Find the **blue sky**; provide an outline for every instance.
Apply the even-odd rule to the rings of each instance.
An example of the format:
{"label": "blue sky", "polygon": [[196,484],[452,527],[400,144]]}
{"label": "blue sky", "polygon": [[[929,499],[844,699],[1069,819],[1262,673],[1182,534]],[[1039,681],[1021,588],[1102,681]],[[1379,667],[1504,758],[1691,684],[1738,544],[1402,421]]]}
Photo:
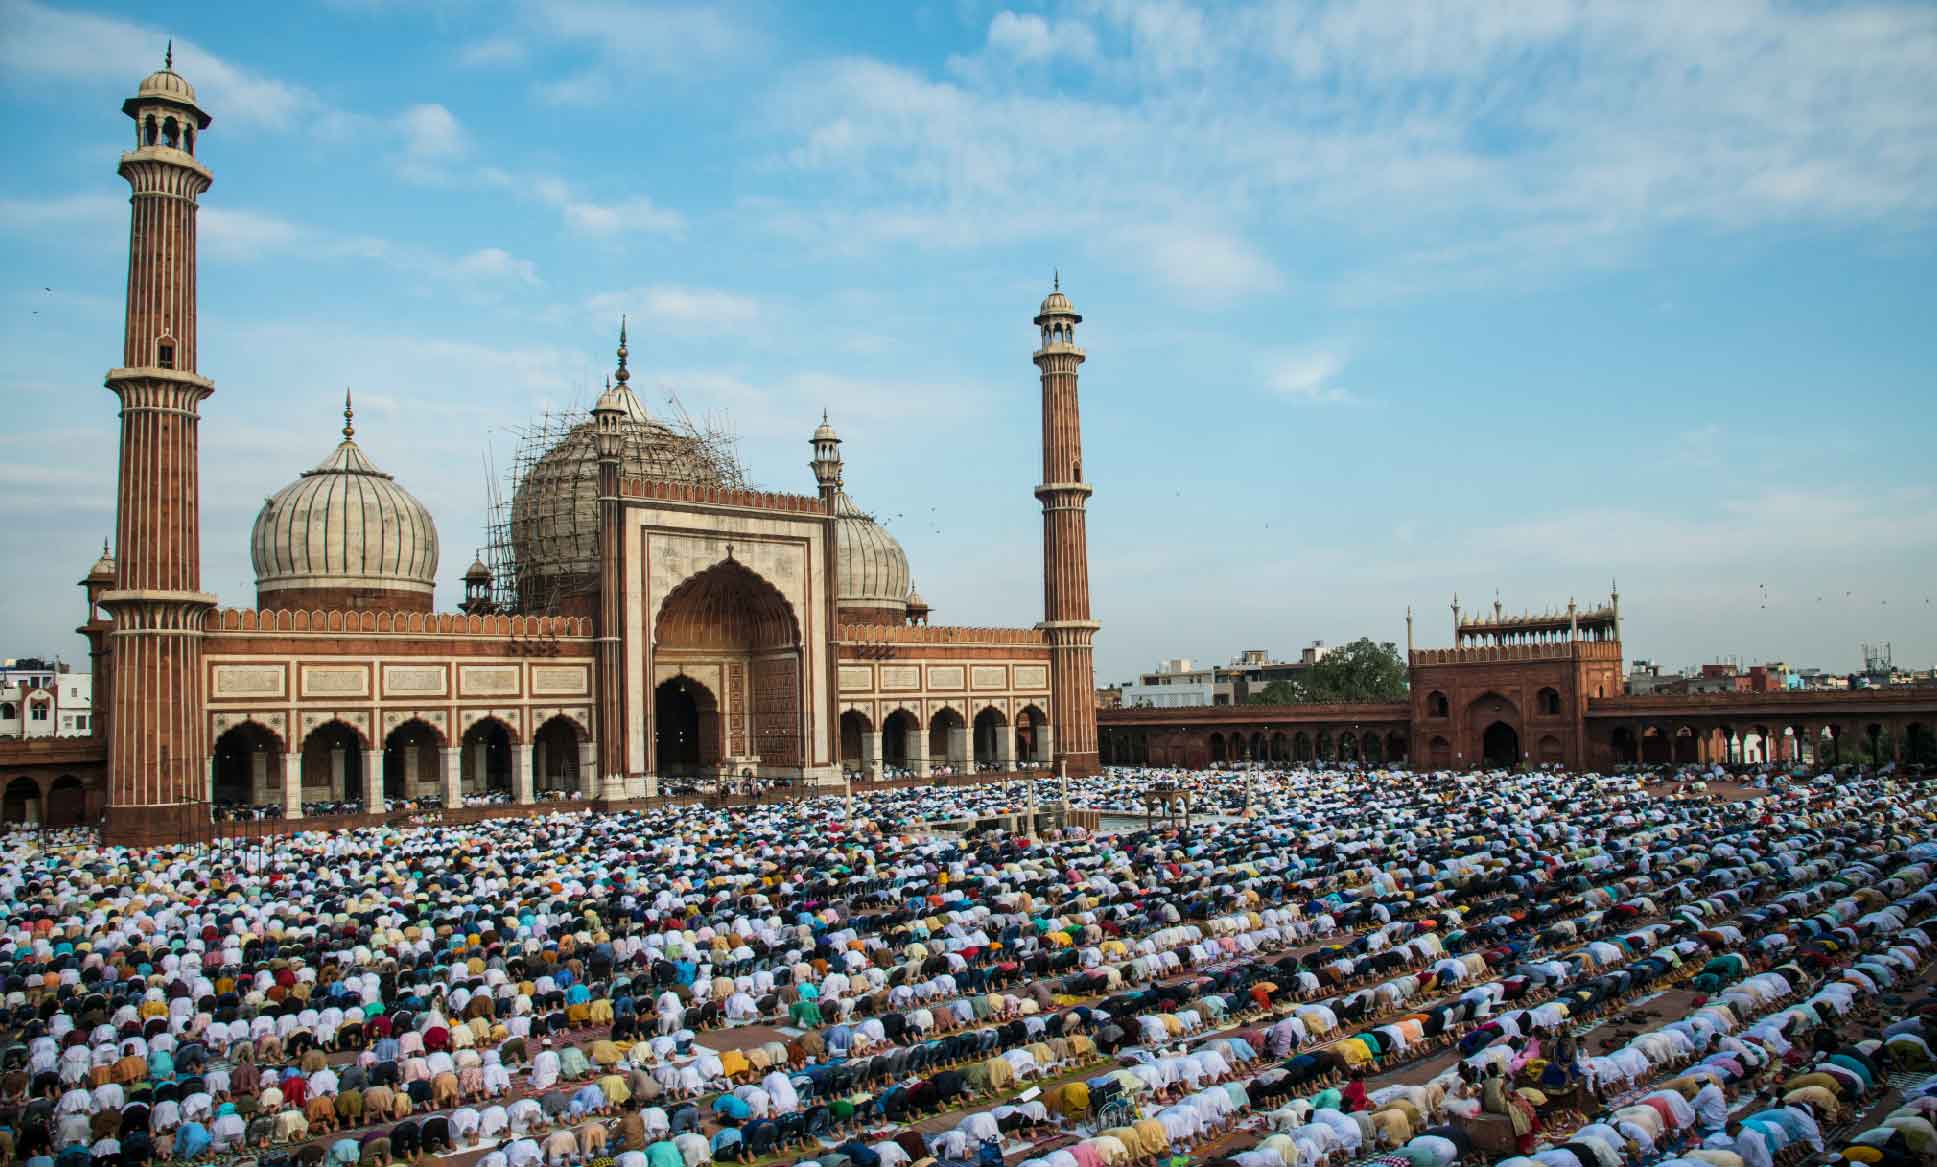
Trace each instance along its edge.
{"label": "blue sky", "polygon": [[618,315],[632,315],[635,381],[647,403],[727,415],[761,486],[810,491],[807,439],[825,406],[845,439],[850,491],[905,543],[923,593],[946,622],[1025,625],[1040,617],[1038,397],[1030,319],[1055,266],[1086,320],[1083,394],[1099,680],[1125,679],[1160,658],[1403,634],[1413,604],[1422,646],[1447,642],[1451,594],[1522,609],[1622,592],[1629,654],[1681,666],[1728,655],[1849,669],[1861,640],[1892,641],[1900,664],[1937,659],[1933,219],[1937,212],[1937,10],[1926,4],[1356,2],[1198,7],[1168,2],[661,5],[607,0],[191,5],[176,26],[152,7],[0,0],[0,48],[13,160],[0,176],[0,481],[5,487],[0,655],[80,651],[78,580],[111,526],[117,419],[100,375],[119,357],[127,193],[113,166],[130,133],[117,107],[174,37],[177,63],[215,119],[199,150],[217,177],[202,210],[202,371],[218,384],[203,413],[204,584],[237,605],[252,600],[247,528],[262,500],[331,449],[344,386],[355,387],[364,448],[433,509],[443,542],[439,606],[452,606],[483,525],[486,454],[507,458],[513,428],[547,406],[588,402],[610,361]]}

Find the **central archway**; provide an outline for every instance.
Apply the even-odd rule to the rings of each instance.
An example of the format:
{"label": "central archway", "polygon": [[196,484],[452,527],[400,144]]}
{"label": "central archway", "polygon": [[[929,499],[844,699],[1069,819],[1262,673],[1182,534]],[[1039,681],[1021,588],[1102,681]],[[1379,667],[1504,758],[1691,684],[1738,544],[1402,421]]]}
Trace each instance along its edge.
{"label": "central archway", "polygon": [[[785,596],[764,577],[732,557],[688,578],[665,597],[655,622],[654,661],[663,678],[669,667],[688,685],[694,708],[688,711],[684,697],[667,695],[667,714],[675,719],[675,732],[669,736],[656,727],[651,735],[656,750],[662,742],[677,750],[677,756],[654,757],[655,773],[670,773],[669,767],[757,766],[761,773],[776,776],[798,776],[807,763],[803,711],[805,706],[801,625]],[[654,712],[656,718],[667,681],[656,689]],[[679,732],[689,728],[696,734],[687,745],[678,740]],[[718,683],[716,689],[695,680],[696,676]]]}
{"label": "central archway", "polygon": [[654,691],[655,747],[661,776],[688,776],[698,774],[719,764],[720,754],[718,739],[719,715],[717,699],[706,686],[689,677],[679,675],[664,682]]}
{"label": "central archway", "polygon": [[1497,721],[1487,726],[1482,736],[1482,750],[1485,763],[1493,767],[1510,767],[1518,764],[1521,758],[1519,733],[1505,721]]}

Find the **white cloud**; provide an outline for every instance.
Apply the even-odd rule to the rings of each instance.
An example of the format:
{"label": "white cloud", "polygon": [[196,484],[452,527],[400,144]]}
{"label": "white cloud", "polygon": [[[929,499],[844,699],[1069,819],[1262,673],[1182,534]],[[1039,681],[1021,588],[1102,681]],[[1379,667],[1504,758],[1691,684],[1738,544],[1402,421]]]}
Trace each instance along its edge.
{"label": "white cloud", "polygon": [[867,58],[820,62],[784,78],[769,107],[784,140],[776,161],[820,182],[770,212],[774,228],[847,253],[900,245],[970,248],[1038,241],[1052,232],[1109,245],[1155,222],[1207,224],[1203,240],[1178,239],[1137,257],[1183,292],[1233,276],[1254,288],[1280,286],[1257,241],[1292,224],[1349,241],[1354,295],[1391,295],[1478,280],[1537,278],[1556,267],[1624,262],[1649,235],[1680,224],[1724,230],[1784,223],[1917,225],[1937,214],[1937,105],[1921,99],[1937,66],[1937,8],[1866,2],[1834,7],[1719,0],[1697,6],[1536,0],[1475,10],[1424,0],[1347,0],[1325,5],[1238,4],[1211,17],[1182,3],[1092,0],[1079,45],[1099,83],[1072,91],[1064,74],[1016,66],[1054,59],[1064,42],[1058,21],[1031,13],[997,12],[981,54],[947,61],[946,79]]}
{"label": "white cloud", "polygon": [[[351,260],[381,263],[404,274],[460,282],[471,289],[494,281],[529,286],[542,285],[533,262],[496,247],[479,248],[454,259],[421,246],[368,235],[344,235],[265,212],[211,204],[198,211],[198,240],[203,261],[235,264],[293,257],[326,264]],[[126,200],[92,195],[76,195],[44,200],[0,201],[0,231],[17,234],[59,229],[81,236],[112,240],[116,250],[125,248]]]}
{"label": "white cloud", "polygon": [[1353,396],[1335,383],[1335,378],[1345,369],[1347,356],[1337,349],[1314,349],[1308,351],[1284,355],[1271,364],[1265,381],[1272,391],[1288,399],[1308,403],[1331,403],[1351,400]]}
{"label": "white cloud", "polygon": [[466,154],[470,146],[465,132],[452,112],[440,103],[412,105],[395,119],[395,125],[403,140],[402,166],[406,173],[434,174],[442,167]]}
{"label": "white cloud", "polygon": [[523,63],[528,57],[528,48],[522,39],[508,35],[499,35],[472,42],[461,49],[458,56],[459,65],[471,68],[485,68]]}
{"label": "white cloud", "polygon": [[586,311],[596,316],[616,317],[626,315],[635,319],[675,325],[686,331],[714,332],[741,328],[756,321],[763,314],[760,302],[752,297],[722,290],[663,284],[596,294],[585,300]]}
{"label": "white cloud", "polygon": [[1079,62],[1088,61],[1095,57],[1098,47],[1094,33],[1085,24],[1072,20],[1059,20],[1053,24],[1034,13],[1017,13],[1005,10],[992,17],[987,34],[987,45],[990,53],[1007,57],[1020,63],[1033,64],[1056,58]]}
{"label": "white cloud", "polygon": [[481,277],[493,280],[507,279],[519,283],[532,286],[541,284],[533,261],[517,258],[501,248],[487,247],[473,252],[457,260],[452,268],[454,274],[463,277]]}
{"label": "white cloud", "polygon": [[641,79],[702,79],[756,57],[766,46],[760,22],[728,7],[707,4],[636,3],[625,0],[531,0],[523,6],[524,35],[545,42],[558,54],[571,54],[572,66],[568,74],[534,87],[540,99],[557,104],[593,105],[608,103],[631,91]]}
{"label": "white cloud", "polygon": [[210,259],[243,262],[261,258],[270,253],[285,253],[312,233],[303,227],[274,215],[232,207],[208,206],[198,212],[198,238],[203,256]]}
{"label": "white cloud", "polygon": [[[128,215],[128,199],[94,194],[77,194],[38,200],[0,200],[0,229],[17,232],[32,232],[54,228],[85,228],[95,232],[118,222],[125,223]],[[115,240],[116,249],[125,247],[125,240]]]}
{"label": "white cloud", "polygon": [[561,211],[569,228],[584,234],[603,235],[634,232],[655,233],[675,233],[684,227],[684,219],[678,212],[657,206],[647,197],[640,196],[613,203],[604,204],[568,197],[551,203]]}
{"label": "white cloud", "polygon": [[[169,32],[110,17],[49,7],[31,0],[5,0],[0,3],[0,25],[8,30],[0,40],[0,68],[16,83],[38,79],[125,86],[130,94],[141,77],[160,67]],[[299,112],[316,107],[316,97],[303,87],[259,74],[228,61],[187,38],[173,38],[175,66],[196,88],[200,104],[222,117],[222,124],[271,129],[287,128]]]}
{"label": "white cloud", "polygon": [[1248,242],[1221,231],[1179,226],[1133,228],[1127,234],[1133,257],[1170,286],[1201,301],[1222,301],[1245,295],[1278,290],[1284,281],[1272,262]]}

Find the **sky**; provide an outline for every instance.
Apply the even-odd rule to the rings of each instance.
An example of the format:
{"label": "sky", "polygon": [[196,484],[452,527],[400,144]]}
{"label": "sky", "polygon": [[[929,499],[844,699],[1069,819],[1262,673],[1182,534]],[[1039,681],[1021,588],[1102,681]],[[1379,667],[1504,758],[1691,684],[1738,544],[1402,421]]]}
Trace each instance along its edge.
{"label": "sky", "polygon": [[1863,642],[1890,642],[1900,666],[1937,662],[1937,327],[1931,326],[1937,231],[1937,7],[1920,3],[1371,0],[1194,6],[1168,0],[686,5],[590,0],[133,5],[0,0],[0,81],[10,106],[10,163],[0,170],[0,596],[0,656],[83,653],[81,579],[112,526],[118,418],[101,376],[120,359],[128,194],[113,168],[133,137],[119,107],[173,39],[176,64],[215,119],[197,149],[216,177],[201,209],[201,372],[218,386],[201,411],[204,586],[238,607],[253,602],[248,528],[263,499],[331,452],[348,386],[364,451],[432,509],[442,541],[438,606],[454,607],[518,429],[546,409],[591,404],[628,314],[635,387],[649,408],[726,418],[759,486],[812,493],[808,439],[824,408],[844,438],[848,491],[903,543],[937,622],[1025,626],[1040,618],[1040,402],[1031,319],[1056,270],[1079,311],[1098,683],[1127,680],[1161,659],[1373,638],[1449,644],[1452,600],[1524,610],[1597,602],[1619,581],[1627,654],[1679,667],[1728,657],[1852,670]]}

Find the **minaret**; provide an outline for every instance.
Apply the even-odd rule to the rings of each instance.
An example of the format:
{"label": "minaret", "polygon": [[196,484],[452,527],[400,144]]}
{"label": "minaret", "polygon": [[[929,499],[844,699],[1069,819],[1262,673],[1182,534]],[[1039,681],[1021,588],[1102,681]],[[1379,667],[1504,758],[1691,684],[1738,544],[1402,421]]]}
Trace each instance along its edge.
{"label": "minaret", "polygon": [[[839,602],[840,558],[838,518],[842,508],[843,465],[840,452],[841,440],[831,425],[824,408],[822,421],[809,440],[813,455],[809,465],[815,476],[825,516],[821,573],[824,583],[823,619],[827,628],[838,638],[842,620]],[[840,685],[839,680],[839,650],[834,648],[825,654],[828,698],[822,721],[833,735],[830,751],[830,766],[839,766]],[[880,758],[879,728],[874,731],[873,757]],[[817,741],[812,749],[819,750]],[[851,788],[849,794],[851,813]]]}
{"label": "minaret", "polygon": [[109,843],[201,835],[208,830],[209,772],[201,648],[203,621],[216,600],[199,589],[198,407],[214,384],[197,374],[196,200],[212,183],[212,174],[195,157],[196,137],[212,120],[197,105],[193,88],[172,69],[172,45],[164,69],[148,76],[122,108],[136,126],[136,148],[122,155],[117,170],[132,188],[123,367],[110,370],[104,382],[121,402],[114,589],[100,597],[114,621],[106,837]]}
{"label": "minaret", "polygon": [[842,487],[842,460],[839,449],[841,440],[831,426],[825,409],[822,422],[809,441],[814,455],[808,466],[814,472],[822,499],[832,514],[835,499]]}
{"label": "minaret", "polygon": [[1041,333],[1041,346],[1032,358],[1040,371],[1042,401],[1043,481],[1034,490],[1043,507],[1045,620],[1051,655],[1053,763],[1080,777],[1099,769],[1092,642],[1100,625],[1090,618],[1085,504],[1093,489],[1083,479],[1077,372],[1086,355],[1075,343],[1074,326],[1083,320],[1060,290],[1060,274],[1034,320]]}
{"label": "minaret", "polygon": [[114,588],[116,570],[108,540],[104,538],[101,556],[79,584],[86,592],[89,619],[75,631],[88,639],[91,677],[90,735],[97,737],[105,733],[112,678],[109,640],[113,627],[100,605],[102,596]]}
{"label": "minaret", "polygon": [[634,793],[627,788],[626,695],[622,640],[623,602],[627,578],[620,488],[629,379],[626,327],[622,318],[615,373],[593,410],[597,461],[600,562],[599,613],[595,654],[598,678],[596,726],[599,798],[610,801],[623,799]]}

